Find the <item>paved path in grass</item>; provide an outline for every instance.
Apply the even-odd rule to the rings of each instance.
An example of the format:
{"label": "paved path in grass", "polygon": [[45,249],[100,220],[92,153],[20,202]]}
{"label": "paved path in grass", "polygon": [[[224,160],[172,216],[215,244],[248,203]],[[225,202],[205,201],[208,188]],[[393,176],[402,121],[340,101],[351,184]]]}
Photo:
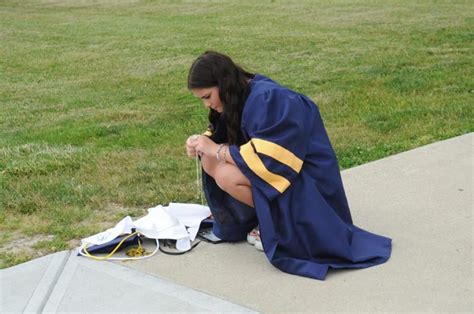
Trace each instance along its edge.
{"label": "paved path in grass", "polygon": [[385,264],[366,269],[329,271],[326,281],[318,281],[282,273],[268,263],[264,255],[245,243],[213,245],[203,242],[190,253],[180,256],[157,255],[149,259],[124,263],[98,262],[75,256],[74,252],[65,251],[44,257],[0,271],[0,312],[42,311],[47,312],[83,311],[90,312],[157,312],[162,311],[201,312],[258,312],[389,311],[473,312],[473,262],[472,258],[473,228],[473,133],[422,147],[347,170],[342,173],[355,224],[370,231],[393,238],[392,258]]}

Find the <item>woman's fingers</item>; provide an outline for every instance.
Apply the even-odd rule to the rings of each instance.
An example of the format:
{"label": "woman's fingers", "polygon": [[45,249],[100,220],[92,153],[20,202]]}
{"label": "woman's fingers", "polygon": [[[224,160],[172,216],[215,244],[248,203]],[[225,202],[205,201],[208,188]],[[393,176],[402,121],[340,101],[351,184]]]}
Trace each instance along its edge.
{"label": "woman's fingers", "polygon": [[211,155],[215,154],[215,148],[216,144],[210,139],[206,136],[196,135],[194,135],[189,137],[186,143],[186,148],[189,156],[194,156],[197,154],[200,156],[207,155]]}
{"label": "woman's fingers", "polygon": [[186,144],[189,145],[196,141],[198,138],[199,140],[199,135],[196,134],[194,135],[189,136],[187,140],[186,139]]}
{"label": "woman's fingers", "polygon": [[199,135],[196,134],[191,136],[186,140],[186,151],[188,156],[191,157],[195,157],[196,155],[196,150],[195,148],[198,143],[197,144],[197,139],[199,139]]}
{"label": "woman's fingers", "polygon": [[191,157],[191,152],[192,154],[191,148],[190,150],[187,146],[186,148],[186,152],[189,157]]}
{"label": "woman's fingers", "polygon": [[186,147],[186,151],[188,156],[190,157],[194,157],[196,154],[196,150],[194,148],[190,147]]}
{"label": "woman's fingers", "polygon": [[200,156],[205,155],[210,155],[208,156],[215,155],[215,153],[217,144],[215,144],[212,140],[205,136],[201,136],[193,143],[197,143],[195,144],[194,148]]}

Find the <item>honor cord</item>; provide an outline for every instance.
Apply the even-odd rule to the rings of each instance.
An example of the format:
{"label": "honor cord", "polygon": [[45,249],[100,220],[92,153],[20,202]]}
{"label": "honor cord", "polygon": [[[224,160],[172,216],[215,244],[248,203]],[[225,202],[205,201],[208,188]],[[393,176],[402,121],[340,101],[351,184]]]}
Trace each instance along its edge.
{"label": "honor cord", "polygon": [[196,155],[195,161],[196,167],[196,183],[199,195],[200,201],[201,201],[201,205],[204,205],[203,191],[202,182],[202,168],[200,164],[200,160],[197,154]]}

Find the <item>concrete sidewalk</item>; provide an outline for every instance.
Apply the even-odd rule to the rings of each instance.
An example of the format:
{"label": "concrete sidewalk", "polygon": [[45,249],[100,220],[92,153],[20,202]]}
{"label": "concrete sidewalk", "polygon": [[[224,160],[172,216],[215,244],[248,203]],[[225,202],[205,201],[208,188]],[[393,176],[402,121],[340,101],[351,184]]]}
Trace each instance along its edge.
{"label": "concrete sidewalk", "polygon": [[75,251],[63,251],[0,271],[1,289],[0,313],[28,313],[101,312],[119,313],[168,312],[214,312],[218,313],[227,312],[250,313],[255,312],[250,309],[174,283],[156,276],[152,276],[135,270],[108,262],[95,261],[77,256]]}
{"label": "concrete sidewalk", "polygon": [[247,312],[252,310],[262,312],[322,312],[331,311],[370,312],[381,311],[404,312],[424,311],[437,312],[473,312],[472,210],[473,138],[472,133],[409,151],[347,170],[342,173],[355,224],[364,229],[393,238],[392,258],[385,264],[366,269],[330,271],[325,282],[282,273],[271,265],[263,254],[246,243],[212,245],[203,242],[190,253],[178,257],[159,254],[149,259],[124,263],[98,262],[75,256],[68,252],[61,252],[0,271],[1,289],[0,312],[67,312],[71,311],[92,312]]}

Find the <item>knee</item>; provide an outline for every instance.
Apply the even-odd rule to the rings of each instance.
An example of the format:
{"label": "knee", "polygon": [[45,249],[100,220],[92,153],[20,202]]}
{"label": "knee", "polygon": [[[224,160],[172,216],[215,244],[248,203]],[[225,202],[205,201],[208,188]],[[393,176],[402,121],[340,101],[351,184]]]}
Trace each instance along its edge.
{"label": "knee", "polygon": [[224,167],[219,167],[221,168],[216,169],[214,178],[216,182],[216,183],[223,191],[228,192],[235,185],[236,185],[235,179],[227,170],[226,172]]}
{"label": "knee", "polygon": [[208,174],[210,176],[214,178],[215,176],[215,165],[210,158],[206,156],[202,156],[201,159],[201,164],[204,172]]}

